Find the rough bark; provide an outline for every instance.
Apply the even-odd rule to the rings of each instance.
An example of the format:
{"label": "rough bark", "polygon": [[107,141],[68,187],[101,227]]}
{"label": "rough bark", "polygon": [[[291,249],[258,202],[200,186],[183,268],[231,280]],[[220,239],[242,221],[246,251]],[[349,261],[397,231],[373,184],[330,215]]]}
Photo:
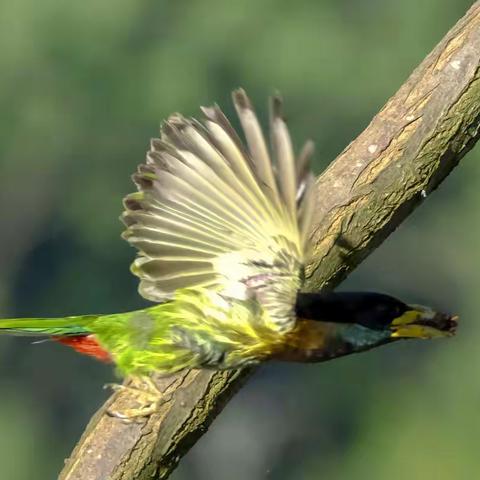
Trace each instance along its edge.
{"label": "rough bark", "polygon": [[[316,212],[316,226],[313,233],[314,259],[308,270],[308,287],[314,289],[335,286],[398,226],[402,220],[434,190],[478,139],[480,115],[480,2],[476,2],[470,10],[444,38],[375,117],[363,133],[349,145],[318,179],[319,199]],[[156,414],[139,424],[126,424],[105,414],[107,408],[123,408],[135,403],[126,393],[115,393],[92,419],[60,475],[60,480],[135,480],[167,478],[180,459],[205,431],[213,419],[253,370],[225,372],[190,371],[156,381],[165,394],[165,402]]]}

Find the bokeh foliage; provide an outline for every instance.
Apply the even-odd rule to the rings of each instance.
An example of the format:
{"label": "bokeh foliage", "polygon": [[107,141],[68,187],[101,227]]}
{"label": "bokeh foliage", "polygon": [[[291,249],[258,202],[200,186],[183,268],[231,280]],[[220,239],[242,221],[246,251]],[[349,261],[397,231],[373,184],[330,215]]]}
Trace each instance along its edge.
{"label": "bokeh foliage", "polygon": [[[198,105],[219,102],[230,115],[229,90],[241,85],[247,89],[264,116],[266,95],[276,89],[282,92],[296,143],[312,137],[317,145],[316,171],[320,172],[361,129],[470,4],[469,0],[372,0],[226,1],[86,0],[82,2],[3,0],[0,4],[0,315],[58,315],[125,310],[143,305],[128,267],[134,252],[119,239],[121,198],[133,188],[128,176],[142,160],[149,138],[157,134],[159,121],[173,111],[198,115]],[[384,290],[408,299],[460,312],[464,321],[455,340],[427,344],[407,343],[321,365],[268,365],[240,392],[172,476],[176,480],[271,479],[465,479],[477,476],[480,429],[480,376],[477,372],[480,358],[479,295],[479,156],[475,150],[456,173],[341,287]],[[108,394],[100,387],[115,377],[112,370],[50,342],[33,345],[23,338],[0,339],[0,477],[9,479],[54,478],[91,414]]]}

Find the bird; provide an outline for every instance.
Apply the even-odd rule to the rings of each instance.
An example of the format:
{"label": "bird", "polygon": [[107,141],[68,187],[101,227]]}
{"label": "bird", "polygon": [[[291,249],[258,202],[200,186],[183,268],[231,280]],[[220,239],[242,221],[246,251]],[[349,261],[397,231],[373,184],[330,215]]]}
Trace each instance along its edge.
{"label": "bird", "polygon": [[310,234],[318,195],[310,164],[314,151],[313,143],[309,140],[296,155],[283,112],[283,101],[279,94],[271,96],[269,106],[269,143],[265,137],[251,101],[242,88],[231,93],[244,141],[218,106],[202,107],[203,117],[201,121],[174,113],[162,124],[159,138],[152,139],[145,159],[132,178],[138,190],[124,197],[122,218],[125,228],[122,237],[138,250],[131,272],[139,278],[139,294],[154,305],[135,311],[113,314],[68,316],[63,318],[0,319],[0,334],[46,337],[102,361],[113,363],[122,375],[144,379],[150,394],[155,387],[148,379],[152,373],[169,375],[184,369],[234,369],[271,360],[318,362],[404,339],[426,339],[450,336],[456,331],[458,317],[438,312],[428,307],[408,304],[392,296],[374,292],[304,291],[305,269],[311,254]]}

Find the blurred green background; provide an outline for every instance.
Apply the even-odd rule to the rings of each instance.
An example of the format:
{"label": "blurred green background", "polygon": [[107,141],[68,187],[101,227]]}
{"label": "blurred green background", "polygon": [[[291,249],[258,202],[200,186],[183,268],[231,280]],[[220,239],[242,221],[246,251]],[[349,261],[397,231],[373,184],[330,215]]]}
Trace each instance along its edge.
{"label": "blurred green background", "polygon": [[[311,137],[317,144],[316,172],[320,172],[366,125],[379,108],[470,5],[468,0],[373,0],[223,1],[85,0],[78,2],[19,0],[0,1],[0,316],[55,315],[120,311],[143,305],[127,267],[135,252],[119,239],[121,198],[133,189],[129,176],[144,157],[149,138],[157,135],[159,121],[174,110],[197,116],[199,106],[217,101],[231,114],[229,92],[238,85],[246,88],[264,115],[266,96],[277,88],[283,93],[296,145]],[[448,341],[398,344],[321,365],[266,365],[232,401],[171,477],[175,480],[342,479],[477,479],[480,430],[480,338],[479,251],[480,153],[477,148],[450,177],[341,287],[377,290],[462,314],[462,324],[457,337]],[[32,345],[30,339],[0,338],[0,478],[8,480],[54,479],[90,417],[107,395],[101,385],[114,379],[112,369],[50,342]]]}

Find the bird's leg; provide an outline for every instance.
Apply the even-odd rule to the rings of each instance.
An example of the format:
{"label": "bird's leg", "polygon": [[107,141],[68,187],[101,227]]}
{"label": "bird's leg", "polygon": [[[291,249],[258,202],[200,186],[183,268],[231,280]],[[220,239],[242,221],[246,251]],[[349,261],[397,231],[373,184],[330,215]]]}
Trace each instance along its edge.
{"label": "bird's leg", "polygon": [[131,384],[127,385],[119,384],[108,384],[104,386],[111,388],[115,391],[127,392],[137,400],[140,406],[136,408],[127,408],[120,410],[107,409],[107,413],[112,416],[123,420],[127,422],[133,421],[136,419],[149,416],[156,412],[161,405],[169,400],[170,396],[166,396],[156,385],[150,377],[146,376],[140,376],[138,377],[133,377]]}

